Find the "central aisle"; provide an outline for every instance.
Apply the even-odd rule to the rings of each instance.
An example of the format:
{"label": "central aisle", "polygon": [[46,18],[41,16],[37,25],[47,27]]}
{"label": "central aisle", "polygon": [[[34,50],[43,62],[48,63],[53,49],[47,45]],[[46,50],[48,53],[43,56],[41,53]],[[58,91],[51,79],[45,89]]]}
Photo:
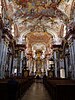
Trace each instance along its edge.
{"label": "central aisle", "polygon": [[51,98],[48,93],[43,84],[39,82],[36,82],[32,84],[32,85],[27,91],[23,97],[22,100],[51,100]]}

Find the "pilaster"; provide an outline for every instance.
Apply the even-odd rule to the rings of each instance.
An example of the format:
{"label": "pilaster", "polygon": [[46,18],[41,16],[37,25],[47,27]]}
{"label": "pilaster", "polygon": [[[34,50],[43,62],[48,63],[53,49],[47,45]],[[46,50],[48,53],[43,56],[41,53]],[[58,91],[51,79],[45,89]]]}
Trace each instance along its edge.
{"label": "pilaster", "polygon": [[60,70],[63,66],[64,69],[64,60],[63,56],[62,45],[54,45],[52,46],[53,50],[54,61],[55,69],[55,77],[60,77]]}
{"label": "pilaster", "polygon": [[[22,74],[22,68],[23,70],[26,66],[26,63],[25,52],[24,53],[25,49],[25,45],[21,44],[16,44],[15,51],[15,53],[17,61],[17,67],[16,65],[17,71],[17,76],[23,75]],[[14,67],[14,66],[13,65],[13,67]]]}

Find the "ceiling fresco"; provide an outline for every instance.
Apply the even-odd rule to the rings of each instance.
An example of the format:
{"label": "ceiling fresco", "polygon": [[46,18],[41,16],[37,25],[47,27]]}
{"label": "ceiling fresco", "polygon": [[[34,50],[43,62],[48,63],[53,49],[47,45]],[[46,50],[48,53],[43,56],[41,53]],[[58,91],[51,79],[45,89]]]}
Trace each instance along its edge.
{"label": "ceiling fresco", "polygon": [[4,6],[5,7],[6,5],[6,12],[8,16],[8,20],[9,19],[11,20],[11,24],[12,24],[14,28],[13,28],[15,35],[14,33],[14,37],[16,37],[17,43],[21,43],[19,44],[25,43],[24,40],[25,42],[25,37],[29,38],[28,39],[28,43],[27,45],[31,47],[31,50],[34,44],[38,44],[42,47],[40,44],[40,43],[45,44],[45,47],[48,48],[47,46],[49,43],[49,47],[51,50],[51,45],[53,44],[60,45],[62,41],[62,39],[65,35],[66,31],[66,26],[71,19],[69,18],[71,18],[71,14],[72,5],[74,1],[75,0],[3,0]]}
{"label": "ceiling fresco", "polygon": [[[44,29],[49,29],[49,28],[51,29],[51,33],[53,34],[54,32],[52,33],[52,30],[55,31],[55,34],[59,33],[58,30],[60,30],[61,24],[67,24],[68,20],[69,22],[70,16],[71,7],[73,0],[37,0],[39,1],[35,0],[9,0],[9,2],[7,2],[7,9],[8,17],[11,18],[12,18],[14,24],[15,23],[16,23],[18,27],[19,34],[22,34],[24,32],[25,35],[26,33],[27,32],[28,34],[29,30],[30,30],[30,33],[37,24],[38,23],[40,23],[41,26],[46,26],[42,29],[46,28]],[[59,26],[60,23],[60,28]],[[56,25],[56,30],[55,28]],[[49,32],[50,30],[48,31]],[[28,30],[28,32],[27,31]]]}

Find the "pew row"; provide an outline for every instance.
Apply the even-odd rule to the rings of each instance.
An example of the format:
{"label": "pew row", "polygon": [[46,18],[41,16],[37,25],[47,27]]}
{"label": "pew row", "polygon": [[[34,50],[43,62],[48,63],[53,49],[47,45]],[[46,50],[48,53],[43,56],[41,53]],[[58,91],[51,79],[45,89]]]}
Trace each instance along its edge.
{"label": "pew row", "polygon": [[[22,98],[22,97],[26,91],[32,84],[34,81],[34,77],[29,77],[25,78],[18,78],[14,79],[18,82],[18,88],[17,89],[16,96],[17,100]],[[10,100],[8,99],[9,97],[9,91],[8,93],[9,90],[8,85],[8,81],[11,79],[3,79],[5,80],[0,80],[0,100]],[[12,91],[12,90],[11,89],[11,91]]]}
{"label": "pew row", "polygon": [[46,78],[42,80],[44,81],[43,82],[45,86],[49,92],[52,98],[52,100],[74,100],[75,96],[75,81],[74,80],[62,79],[54,79]]}

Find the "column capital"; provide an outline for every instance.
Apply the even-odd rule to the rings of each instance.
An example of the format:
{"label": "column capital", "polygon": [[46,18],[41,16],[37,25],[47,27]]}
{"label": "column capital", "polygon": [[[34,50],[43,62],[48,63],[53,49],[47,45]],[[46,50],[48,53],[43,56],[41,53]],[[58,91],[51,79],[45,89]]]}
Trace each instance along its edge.
{"label": "column capital", "polygon": [[53,52],[54,51],[62,51],[62,45],[52,45]]}
{"label": "column capital", "polygon": [[3,25],[4,27],[1,15],[0,16],[0,29],[3,29]]}
{"label": "column capital", "polygon": [[16,50],[17,50],[20,51],[18,50],[24,51],[26,47],[26,45],[24,44],[16,44],[15,46]]}

